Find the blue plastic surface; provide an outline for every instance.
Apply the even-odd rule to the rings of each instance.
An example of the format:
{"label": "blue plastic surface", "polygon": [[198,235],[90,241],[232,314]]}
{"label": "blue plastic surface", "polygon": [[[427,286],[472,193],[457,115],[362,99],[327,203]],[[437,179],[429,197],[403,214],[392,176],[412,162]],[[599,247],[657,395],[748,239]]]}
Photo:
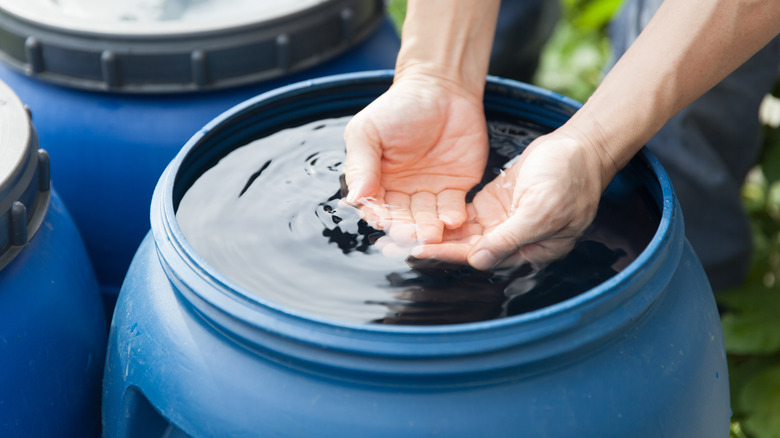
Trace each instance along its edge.
{"label": "blue plastic surface", "polygon": [[[371,72],[322,79],[282,88],[250,100],[220,116],[194,137],[165,171],[155,191],[151,212],[152,230],[140,246],[122,288],[110,332],[103,392],[103,429],[105,436],[136,437],[157,436],[392,437],[407,436],[488,437],[728,437],[730,413],[727,367],[718,313],[706,276],[684,236],[682,218],[671,186],[660,164],[645,150],[610,185],[606,197],[639,185],[649,190],[663,215],[658,230],[645,251],[623,271],[601,285],[567,301],[523,315],[477,323],[418,327],[353,324],[310,315],[268,302],[240,288],[204,264],[180,233],[174,214],[175,204],[191,181],[215,159],[250,138],[284,126],[356,111],[390,86],[391,72]],[[488,84],[485,104],[488,117],[519,117],[555,128],[577,109],[577,103],[549,92],[514,82],[492,78]]]}
{"label": "blue plastic surface", "polygon": [[401,42],[388,19],[377,31],[345,54],[317,66],[283,78],[248,86],[213,92],[155,95],[137,95],[90,92],[53,85],[24,76],[4,66],[0,66],[0,79],[8,83],[31,110],[41,143],[50,153],[54,180],[83,237],[110,309],[136,249],[149,229],[148,211],[154,186],[165,167],[192,135],[213,118],[236,104],[265,91],[309,78],[344,72],[392,67]]}
{"label": "blue plastic surface", "polygon": [[85,249],[77,230],[59,197],[53,192],[44,222],[30,242],[0,274],[0,437],[94,437],[100,434],[100,390],[107,332],[106,323],[97,282]]}

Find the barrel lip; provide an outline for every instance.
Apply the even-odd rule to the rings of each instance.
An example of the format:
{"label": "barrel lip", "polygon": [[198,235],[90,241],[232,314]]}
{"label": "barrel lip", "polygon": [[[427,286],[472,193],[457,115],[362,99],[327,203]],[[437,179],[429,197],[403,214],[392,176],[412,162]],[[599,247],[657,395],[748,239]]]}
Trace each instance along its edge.
{"label": "barrel lip", "polygon": [[[393,72],[386,70],[344,74],[311,80],[270,91],[238,105],[213,120],[190,140],[168,167],[156,188],[152,208],[152,227],[161,262],[177,280],[173,287],[196,308],[196,312],[255,350],[271,350],[287,356],[306,356],[306,349],[316,350],[317,354],[307,356],[312,361],[325,362],[336,368],[365,368],[354,360],[356,354],[367,364],[372,358],[391,357],[402,361],[384,370],[388,373],[441,374],[455,358],[468,362],[467,369],[485,371],[543,361],[582,350],[583,345],[604,342],[620,327],[639,318],[663,292],[682,252],[682,225],[673,189],[658,160],[644,148],[635,159],[647,166],[658,181],[662,200],[660,224],[649,244],[632,263],[602,284],[573,298],[539,310],[516,316],[488,321],[438,326],[384,326],[340,321],[308,314],[271,303],[245,291],[207,266],[187,242],[176,223],[174,207],[174,184],[179,169],[190,151],[226,123],[257,105],[317,89],[369,82],[391,83]],[[509,80],[489,77],[488,88],[503,88],[513,93],[522,93],[555,99],[555,105],[572,114],[579,108],[580,103],[546,90]],[[508,362],[478,360],[479,356],[502,351],[516,352]],[[636,285],[654,278],[653,288],[641,288]],[[421,367],[418,359],[429,360],[431,368]]]}
{"label": "barrel lip", "polygon": [[[226,21],[202,22],[196,25],[166,21],[157,26],[141,26],[131,23],[103,23],[98,20],[75,22],[55,13],[41,14],[27,2],[0,0],[0,28],[5,36],[0,51],[0,60],[13,69],[40,80],[77,89],[123,93],[148,94],[191,92],[235,87],[278,77],[319,64],[344,52],[376,31],[385,17],[384,1],[379,0],[320,0],[299,8],[265,18],[249,14]],[[315,42],[311,43],[311,35],[319,35]]]}

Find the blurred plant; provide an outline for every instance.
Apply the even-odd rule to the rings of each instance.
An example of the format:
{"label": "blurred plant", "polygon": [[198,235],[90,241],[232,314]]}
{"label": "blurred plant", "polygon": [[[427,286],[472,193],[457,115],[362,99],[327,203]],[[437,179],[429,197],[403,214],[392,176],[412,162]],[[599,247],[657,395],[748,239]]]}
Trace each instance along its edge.
{"label": "blurred plant", "polygon": [[584,102],[591,94],[601,79],[603,70],[610,58],[610,48],[607,36],[608,23],[619,7],[623,0],[561,0],[563,15],[552,36],[541,55],[540,64],[534,79],[537,85]]}
{"label": "blurred plant", "polygon": [[[743,201],[751,221],[754,245],[751,267],[746,283],[740,288],[719,294],[716,298],[723,308],[722,319],[726,348],[728,354],[733,416],[732,423],[732,438],[780,438],[780,317],[780,221],[780,130],[766,125],[763,155],[759,163],[750,173],[743,187]],[[767,125],[774,125],[774,121],[763,118]]]}
{"label": "blurred plant", "polygon": [[387,11],[399,35],[400,35],[402,26],[406,11],[407,0],[387,0],[386,5]]}

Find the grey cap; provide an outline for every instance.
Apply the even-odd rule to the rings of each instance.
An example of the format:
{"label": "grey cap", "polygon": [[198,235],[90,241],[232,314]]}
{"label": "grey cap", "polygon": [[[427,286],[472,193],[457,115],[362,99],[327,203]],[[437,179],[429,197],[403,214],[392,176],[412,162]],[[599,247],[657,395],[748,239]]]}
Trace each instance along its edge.
{"label": "grey cap", "polygon": [[376,29],[384,15],[384,0],[201,0],[65,0],[54,2],[47,0],[0,0],[0,61],[30,76],[49,82],[82,89],[138,93],[157,93],[207,90],[247,84],[277,77],[318,64],[345,51]]}
{"label": "grey cap", "polygon": [[30,241],[42,223],[49,205],[50,195],[50,177],[49,158],[46,152],[38,149],[37,137],[31,125],[29,115],[19,99],[7,85],[0,81],[0,269],[6,266]]}

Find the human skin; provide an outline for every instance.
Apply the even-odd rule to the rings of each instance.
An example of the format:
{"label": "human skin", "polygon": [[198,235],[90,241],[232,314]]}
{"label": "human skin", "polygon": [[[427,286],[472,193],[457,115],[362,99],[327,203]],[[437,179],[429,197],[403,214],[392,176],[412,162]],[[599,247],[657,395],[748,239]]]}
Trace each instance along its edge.
{"label": "human skin", "polygon": [[456,229],[466,221],[465,194],[481,180],[488,154],[487,133],[482,105],[482,99],[499,2],[494,0],[481,3],[469,0],[441,1],[409,1],[402,36],[402,45],[397,60],[394,82],[390,89],[352,119],[345,130],[347,153],[345,172],[349,193],[347,200],[355,205],[374,197],[373,209],[364,209],[370,218],[381,218],[379,225],[389,231],[392,227],[397,240],[404,224],[411,224],[409,238],[415,241],[435,243],[441,241],[443,228]]}
{"label": "human skin", "polygon": [[413,256],[467,263],[480,270],[517,262],[546,263],[567,253],[594,218],[600,197],[612,178],[675,113],[713,87],[780,32],[780,3],[775,0],[666,0],[628,51],[618,61],[583,107],[564,126],[534,141],[502,178],[484,187],[467,209],[463,196],[479,179],[488,153],[481,102],[498,1],[409,0],[393,87],[353,119],[346,129],[347,158],[345,171],[352,204],[374,196],[380,209],[369,209],[369,218],[379,219],[390,237],[409,247]]}

